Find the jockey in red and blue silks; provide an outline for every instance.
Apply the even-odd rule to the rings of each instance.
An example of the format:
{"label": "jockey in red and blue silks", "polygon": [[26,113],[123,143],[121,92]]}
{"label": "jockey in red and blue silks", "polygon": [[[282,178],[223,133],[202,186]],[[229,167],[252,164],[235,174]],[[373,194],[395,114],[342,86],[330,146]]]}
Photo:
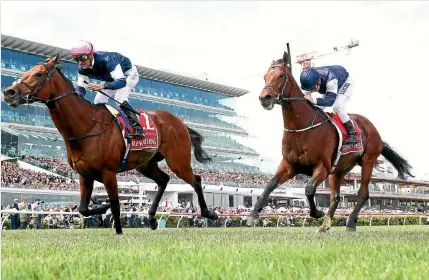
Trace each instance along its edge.
{"label": "jockey in red and blue silks", "polygon": [[[306,69],[302,72],[300,77],[301,89],[304,90],[305,98],[314,104],[320,107],[333,107],[333,111],[337,114],[348,130],[349,136],[343,144],[353,144],[358,142],[357,133],[346,111],[346,105],[353,93],[353,82],[345,68],[341,66],[325,66],[323,67],[315,67]],[[313,98],[310,93],[319,93],[319,98]]]}
{"label": "jockey in red and blue silks", "polygon": [[[72,48],[70,54],[78,64],[78,92],[84,96],[86,93],[85,88],[95,91],[103,90],[107,95],[115,97],[119,104],[118,104],[127,116],[135,130],[133,134],[127,135],[130,137],[145,137],[144,132],[135,113],[132,112],[133,109],[128,102],[128,98],[131,91],[139,81],[139,76],[136,67],[131,63],[130,59],[116,52],[107,52],[95,51],[91,43],[85,41],[81,41]],[[94,100],[94,104],[106,104],[109,98],[98,92]],[[101,84],[92,83],[86,84],[84,81],[88,82],[90,78],[105,82]]]}

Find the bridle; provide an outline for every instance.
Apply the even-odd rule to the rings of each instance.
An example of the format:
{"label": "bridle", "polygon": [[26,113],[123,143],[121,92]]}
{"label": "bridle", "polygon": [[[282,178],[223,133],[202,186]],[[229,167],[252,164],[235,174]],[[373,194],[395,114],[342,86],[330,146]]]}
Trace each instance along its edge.
{"label": "bridle", "polygon": [[[30,86],[26,83],[20,80],[17,84],[21,83],[31,90],[30,91],[30,92],[24,95],[22,98],[28,103],[31,101],[41,102],[47,105],[51,102],[55,101],[72,94],[74,94],[77,92],[73,91],[64,93],[60,96],[54,97],[55,93],[55,87],[51,79],[53,75],[57,70],[56,66],[54,65],[50,70],[46,63],[38,63],[35,65],[43,65],[48,72],[48,74],[41,80],[38,83],[32,87]],[[44,99],[37,96],[37,95],[41,89],[48,81],[51,81],[51,83],[53,90],[50,95],[48,99]]]}
{"label": "bridle", "polygon": [[284,97],[284,92],[286,85],[288,81],[287,69],[285,68],[283,64],[275,64],[277,65],[273,65],[268,69],[272,69],[278,67],[282,68],[285,72],[285,76],[282,88],[277,89],[273,89],[271,85],[265,85],[263,89],[274,90],[278,93],[277,98],[276,96],[275,100],[279,104],[292,102],[290,101],[303,101],[308,103],[315,110],[315,114],[312,121],[311,125],[305,128],[292,130],[284,127],[284,130],[288,132],[301,132],[309,130],[319,126],[329,121],[329,116],[328,118],[326,114],[320,115],[318,115],[325,119],[320,123],[314,124],[316,117],[320,112],[321,110],[315,106],[310,101],[305,98],[301,97]]}
{"label": "bridle", "polygon": [[[48,72],[48,74],[34,86],[30,86],[26,83],[20,80],[17,84],[21,83],[31,90],[26,94],[22,97],[26,102],[26,103],[30,104],[30,101],[35,102],[41,102],[48,106],[49,109],[53,109],[49,105],[50,102],[56,101],[65,97],[74,94],[78,94],[73,89],[72,91],[63,93],[59,96],[55,97],[56,90],[54,85],[52,79],[53,74],[57,71],[57,68],[54,64],[50,70],[46,63],[42,62],[35,65],[43,65]],[[90,103],[93,110],[92,117],[92,124],[89,128],[87,133],[81,135],[76,137],[66,138],[62,138],[66,141],[78,140],[90,136],[97,136],[102,134],[106,131],[112,126],[114,120],[113,118],[111,123],[105,123],[95,120],[95,108],[92,103]],[[50,81],[53,89],[50,94],[49,99],[44,99],[37,96],[37,95],[41,89],[48,81]],[[89,133],[94,127],[96,123],[107,125],[108,127],[96,133]]]}

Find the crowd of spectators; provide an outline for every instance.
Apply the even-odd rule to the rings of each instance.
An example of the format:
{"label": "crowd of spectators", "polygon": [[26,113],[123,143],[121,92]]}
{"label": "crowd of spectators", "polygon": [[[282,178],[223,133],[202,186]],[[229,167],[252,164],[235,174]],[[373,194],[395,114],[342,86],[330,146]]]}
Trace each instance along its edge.
{"label": "crowd of spectators", "polygon": [[[15,162],[1,161],[2,174],[1,181],[3,187],[16,188],[39,189],[45,189],[63,191],[79,191],[78,174],[62,159],[58,157],[43,157],[27,156],[23,161],[30,164],[48,171],[55,174],[50,174],[29,169],[22,168]],[[270,177],[262,173],[232,172],[222,172],[214,170],[202,169],[195,169],[194,172],[202,177],[204,184],[221,184],[234,186],[238,185],[242,187],[262,187],[269,181]],[[135,170],[133,170],[117,174],[118,181],[134,181],[153,182]],[[170,183],[186,183],[180,179],[165,165],[161,165],[160,168],[171,177]],[[139,193],[134,189],[120,188],[120,193]],[[303,183],[297,180],[293,180],[289,183],[298,185]]]}
{"label": "crowd of spectators", "polygon": [[43,172],[39,172],[29,169],[20,168],[17,163],[5,161],[1,161],[1,166],[2,172],[1,177],[1,181],[2,187],[36,189],[64,190],[73,190],[78,189],[78,185],[67,178]]}
{"label": "crowd of spectators", "polygon": [[[195,168],[194,173],[202,177],[204,183],[209,184],[217,184],[222,183],[226,185],[229,183],[240,184],[244,187],[247,186],[257,186],[264,187],[270,179],[270,175],[261,173],[238,171],[223,172],[218,170],[204,169]],[[69,178],[78,178],[78,175],[71,168],[69,164],[59,157],[43,157],[29,156],[24,158],[24,162],[34,165]],[[118,174],[118,181],[124,181],[137,180],[145,178],[145,176],[135,170],[131,170]],[[161,170],[168,174],[172,180],[172,184],[178,181],[182,181],[164,164],[160,165]],[[300,186],[303,182],[293,179],[287,182],[288,184]]]}
{"label": "crowd of spectators", "polygon": [[[10,220],[10,229],[40,229],[43,222],[49,228],[72,228],[78,225],[95,228],[112,226],[113,221],[110,208],[105,214],[86,217],[79,215],[70,215],[66,213],[59,214],[56,212],[78,212],[78,206],[76,202],[60,205],[44,205],[44,202],[37,199],[32,203],[29,203],[28,199],[24,197],[20,203],[17,198],[10,204],[1,209],[12,209],[15,213],[2,214],[2,221]],[[157,212],[161,212],[183,217],[184,226],[191,227],[198,227],[211,225],[216,226],[221,226],[218,221],[208,221],[200,216],[197,208],[187,201],[185,201],[175,207],[168,207],[162,204],[157,208]],[[148,227],[148,212],[151,205],[147,204],[138,205],[136,204],[121,204],[120,206],[122,221],[127,224],[127,227]],[[309,215],[309,208],[293,206],[289,207],[276,207],[272,205],[266,207],[261,211],[261,215],[268,214],[279,215],[283,217],[280,226],[293,226],[293,220],[295,216]],[[246,226],[247,217],[251,209],[243,206],[235,207],[213,207],[209,205],[209,210],[213,210],[220,216],[226,216],[226,225],[234,215],[240,219],[240,226]],[[360,211],[360,215],[369,214],[373,215],[382,214],[416,214],[417,212],[412,210],[378,210],[366,207]],[[341,209],[336,210],[336,215],[342,215],[346,216],[350,215],[353,209]],[[266,216],[263,220],[263,226],[274,226]],[[426,217],[428,225],[429,223],[429,215],[424,212],[418,212]],[[100,206],[90,202],[89,209]],[[52,212],[51,213],[37,214],[38,211]],[[21,210],[30,211],[34,213],[22,213]],[[322,209],[325,213],[329,209]]]}

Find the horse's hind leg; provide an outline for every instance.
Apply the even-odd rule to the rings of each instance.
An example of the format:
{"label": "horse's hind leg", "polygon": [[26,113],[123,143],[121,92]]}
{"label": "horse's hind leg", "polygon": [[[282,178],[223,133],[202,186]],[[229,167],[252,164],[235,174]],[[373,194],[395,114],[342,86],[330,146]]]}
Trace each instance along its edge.
{"label": "horse's hind leg", "polygon": [[213,220],[217,220],[218,218],[217,214],[213,211],[209,211],[206,204],[203,193],[201,181],[201,177],[198,175],[194,175],[191,165],[191,156],[190,145],[188,149],[181,147],[171,147],[170,145],[168,151],[164,151],[163,155],[164,155],[167,164],[171,170],[173,172],[180,178],[193,187],[198,197],[199,205],[201,209],[201,216]]}
{"label": "horse's hind leg", "polygon": [[158,226],[158,223],[155,217],[156,212],[160,201],[170,179],[170,177],[160,169],[157,162],[151,162],[144,168],[140,167],[135,170],[140,172],[148,178],[152,179],[158,186],[158,190],[154,199],[152,205],[149,210],[149,224],[152,230],[156,230]]}
{"label": "horse's hind leg", "polygon": [[310,216],[314,218],[320,218],[324,216],[324,215],[323,211],[317,209],[314,199],[317,187],[319,185],[325,180],[328,175],[328,171],[326,167],[324,165],[322,161],[319,161],[319,162],[313,170],[313,174],[305,189],[305,194],[308,200],[310,208]]}
{"label": "horse's hind leg", "polygon": [[352,213],[349,217],[346,227],[348,231],[356,231],[356,226],[359,213],[362,207],[369,198],[369,193],[368,188],[374,166],[378,156],[373,154],[367,154],[365,153],[362,158],[361,184],[360,188],[358,192],[358,199],[355,207]]}
{"label": "horse's hind leg", "polygon": [[324,232],[330,229],[331,225],[331,221],[334,215],[339,203],[340,199],[340,191],[341,181],[344,176],[344,174],[333,174],[329,176],[330,198],[330,206],[327,214],[325,217],[323,224],[319,227],[318,231],[320,232]]}

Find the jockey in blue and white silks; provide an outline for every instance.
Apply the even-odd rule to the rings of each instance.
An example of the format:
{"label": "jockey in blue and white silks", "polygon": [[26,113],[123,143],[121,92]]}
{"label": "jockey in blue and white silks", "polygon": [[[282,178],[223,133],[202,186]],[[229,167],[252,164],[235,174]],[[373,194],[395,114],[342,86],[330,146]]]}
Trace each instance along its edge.
{"label": "jockey in blue and white silks", "polygon": [[[78,64],[78,86],[77,90],[84,96],[86,93],[85,88],[95,91],[102,91],[111,97],[114,96],[118,102],[120,107],[127,116],[135,130],[133,134],[127,135],[130,137],[144,137],[144,131],[139,122],[138,118],[132,111],[133,109],[128,102],[129,94],[139,81],[139,77],[136,66],[131,63],[130,59],[116,52],[109,52],[95,51],[91,42],[81,41],[72,48],[70,53]],[[94,101],[95,105],[100,103],[104,104],[108,102],[108,97],[98,92],[95,97]],[[99,80],[105,82],[101,84],[91,83],[87,84],[83,81],[89,82],[89,78]]]}
{"label": "jockey in blue and white silks", "polygon": [[[304,90],[305,98],[314,104],[320,107],[333,107],[333,111],[337,114],[348,130],[349,136],[343,144],[348,144],[357,143],[357,133],[345,109],[347,104],[353,93],[353,82],[345,68],[341,66],[325,66],[323,67],[315,67],[306,69],[302,72],[300,77],[301,89]],[[319,98],[312,98],[311,93],[319,93]]]}

